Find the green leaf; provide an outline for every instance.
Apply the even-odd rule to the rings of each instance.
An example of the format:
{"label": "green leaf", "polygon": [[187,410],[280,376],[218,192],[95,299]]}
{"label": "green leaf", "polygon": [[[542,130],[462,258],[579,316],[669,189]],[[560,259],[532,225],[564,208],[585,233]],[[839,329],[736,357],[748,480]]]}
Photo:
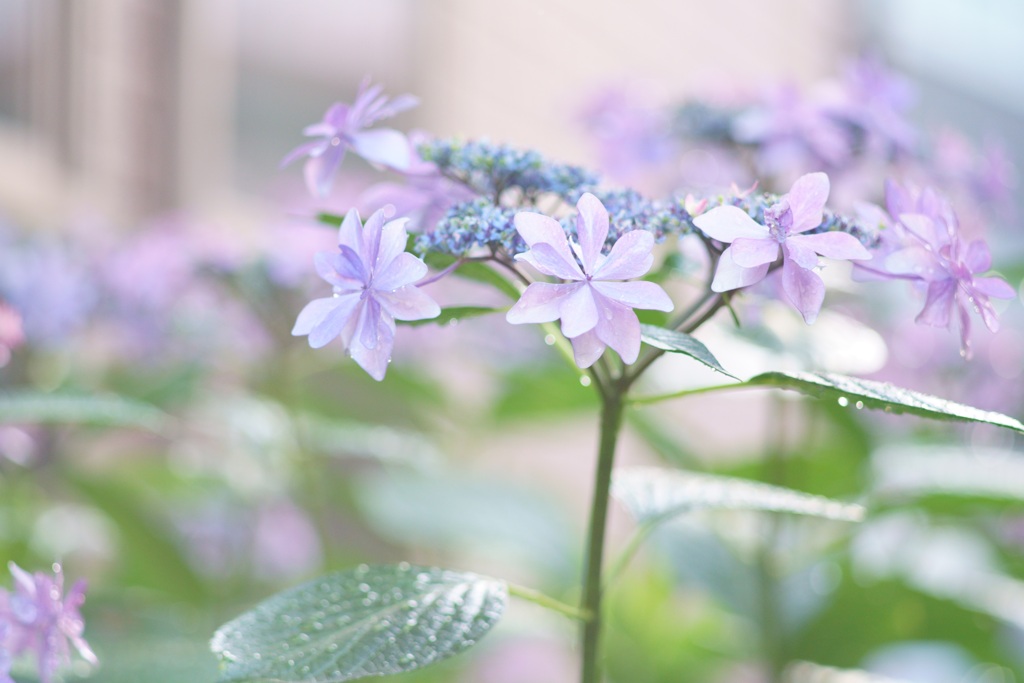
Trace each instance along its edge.
{"label": "green leaf", "polygon": [[112,395],[51,394],[39,392],[0,392],[0,423],[75,424],[114,427],[139,427],[162,433],[169,425],[170,416],[150,404]]}
{"label": "green leaf", "polygon": [[884,383],[829,373],[794,373],[770,372],[755,376],[744,384],[752,386],[769,386],[792,390],[819,398],[836,401],[843,406],[876,409],[899,414],[905,413],[940,420],[976,422],[1000,426],[1024,433],[1024,424],[1014,418],[998,413],[983,410]]}
{"label": "green leaf", "polygon": [[335,214],[326,212],[321,212],[316,215],[317,221],[325,225],[335,227],[340,227],[340,226],[344,220],[344,215]]}
{"label": "green leaf", "polygon": [[311,683],[330,683],[415,670],[465,651],[491,630],[503,612],[509,596],[504,582],[471,574],[404,564],[386,566],[360,566],[353,570],[331,574],[278,594],[218,629],[210,646],[221,662],[221,681],[303,681]]}
{"label": "green leaf", "polygon": [[1024,501],[1024,461],[1016,451],[980,448],[965,449],[938,445],[919,445],[884,448],[872,456],[872,466],[875,482],[873,494],[883,498],[922,498],[930,496],[947,496],[961,498],[999,500],[1001,505],[1008,501]]}
{"label": "green leaf", "polygon": [[443,325],[446,324],[454,324],[464,319],[481,316],[494,313],[505,312],[506,308],[499,308],[479,306],[455,306],[442,309],[438,317],[430,319],[410,321],[397,321],[401,324],[411,326],[419,326],[431,324]]}
{"label": "green leaf", "polygon": [[865,511],[861,505],[844,503],[820,496],[812,495],[784,488],[746,480],[653,467],[639,467],[619,470],[615,472],[611,492],[639,522],[652,524],[682,513],[702,509],[744,509],[792,513],[845,521],[861,521]]}
{"label": "green leaf", "polygon": [[731,378],[739,379],[725,370],[704,344],[688,334],[651,325],[641,325],[641,340],[651,346],[669,352],[686,354],[710,368]]}

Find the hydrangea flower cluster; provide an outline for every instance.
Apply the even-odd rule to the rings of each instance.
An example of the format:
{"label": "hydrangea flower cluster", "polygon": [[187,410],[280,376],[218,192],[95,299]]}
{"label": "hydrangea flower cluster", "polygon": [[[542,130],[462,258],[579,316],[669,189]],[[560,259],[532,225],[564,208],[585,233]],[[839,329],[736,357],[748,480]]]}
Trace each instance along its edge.
{"label": "hydrangea flower cluster", "polygon": [[15,658],[28,654],[35,657],[40,683],[51,683],[58,669],[69,663],[72,648],[86,661],[95,666],[97,658],[83,637],[84,623],[79,610],[85,598],[86,583],[82,580],[77,581],[65,596],[64,591],[64,578],[60,565],[54,564],[54,576],[39,572],[30,574],[11,562],[8,566],[14,580],[14,589],[11,593],[0,588],[0,683],[15,683],[9,674]]}
{"label": "hydrangea flower cluster", "polygon": [[462,257],[467,256],[479,249],[495,250],[502,249],[513,255],[524,250],[526,246],[516,230],[514,222],[515,209],[498,206],[485,197],[478,197],[472,200],[460,203],[450,208],[432,230],[418,236],[415,243],[415,251],[421,255],[432,251]]}

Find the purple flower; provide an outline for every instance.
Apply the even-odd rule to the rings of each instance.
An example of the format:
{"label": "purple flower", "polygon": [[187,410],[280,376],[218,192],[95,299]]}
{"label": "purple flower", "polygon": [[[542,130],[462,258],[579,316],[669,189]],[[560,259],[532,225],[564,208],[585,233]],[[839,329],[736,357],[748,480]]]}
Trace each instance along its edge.
{"label": "purple flower", "polygon": [[339,336],[353,359],[377,381],[384,378],[394,344],[395,320],[418,320],[436,317],[441,312],[438,304],[414,285],[428,272],[422,260],[404,251],[408,238],[403,219],[385,223],[384,209],[374,212],[362,226],[358,213],[353,208],[346,216],[339,230],[339,253],[317,252],[315,262],[318,274],[334,287],[334,297],[313,300],[301,311],[292,331],[292,335],[308,335],[310,347],[319,348]]}
{"label": "purple flower", "polygon": [[641,343],[639,321],[632,308],[672,311],[673,303],[661,287],[651,282],[622,282],[643,276],[652,266],[654,237],[643,229],[626,232],[618,238],[607,255],[602,252],[609,230],[609,215],[603,204],[593,194],[585,193],[577,203],[577,242],[571,244],[559,223],[549,216],[521,211],[514,218],[517,231],[530,248],[515,259],[525,261],[542,273],[560,279],[560,283],[536,282],[529,285],[519,300],[507,313],[507,321],[513,324],[550,322],[561,318],[561,332],[571,340],[577,365],[582,368],[590,367],[610,345],[628,365],[636,361]]}
{"label": "purple flower", "polygon": [[0,683],[10,681],[8,673],[11,660],[23,654],[34,653],[37,659],[38,675],[41,683],[50,683],[58,667],[70,662],[70,646],[74,647],[80,656],[91,664],[97,664],[97,658],[82,636],[84,623],[79,610],[85,598],[86,584],[81,580],[77,581],[65,597],[63,590],[63,575],[60,565],[54,565],[55,576],[51,577],[41,572],[29,574],[11,562],[9,568],[14,579],[14,593],[0,592]]}
{"label": "purple flower", "polygon": [[955,233],[949,237],[945,226],[937,226],[932,217],[922,214],[902,214],[899,218],[900,223],[908,233],[916,238],[916,243],[890,254],[885,261],[885,268],[893,274],[927,282],[926,302],[915,321],[934,326],[949,327],[952,321],[952,312],[956,307],[961,336],[961,352],[967,358],[970,354],[970,307],[980,314],[986,327],[993,332],[998,331],[998,320],[988,297],[1011,299],[1017,295],[1012,287],[1001,277],[977,277],[991,269],[992,255],[983,240],[973,240],[964,247],[963,242]]}
{"label": "purple flower", "polygon": [[327,110],[322,121],[304,128],[303,135],[320,138],[296,147],[282,161],[282,167],[302,157],[308,157],[304,169],[305,180],[311,194],[321,196],[328,195],[334,174],[341,164],[348,149],[372,163],[403,170],[410,164],[409,144],[404,134],[392,129],[365,130],[378,120],[391,117],[418,104],[418,100],[410,95],[402,95],[391,100],[381,94],[382,85],[371,85],[368,78],[361,83],[353,104],[335,103]]}
{"label": "purple flower", "polygon": [[798,178],[787,195],[764,211],[764,225],[757,223],[743,209],[728,205],[717,207],[694,219],[694,224],[712,238],[732,245],[722,253],[712,285],[714,291],[723,292],[751,285],[760,281],[767,275],[770,265],[778,259],[780,248],[783,256],[782,283],[786,295],[810,325],[816,318],[824,298],[824,283],[814,271],[818,264],[818,255],[836,259],[870,259],[871,255],[854,236],[841,232],[827,232],[808,235],[801,234],[818,227],[822,222],[824,205],[829,192],[829,179],[824,173],[811,173]]}

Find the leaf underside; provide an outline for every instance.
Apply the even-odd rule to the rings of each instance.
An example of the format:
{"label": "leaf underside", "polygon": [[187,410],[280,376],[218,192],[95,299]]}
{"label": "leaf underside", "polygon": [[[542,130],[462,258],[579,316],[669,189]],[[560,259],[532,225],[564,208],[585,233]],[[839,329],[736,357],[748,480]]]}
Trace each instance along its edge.
{"label": "leaf underside", "polygon": [[221,661],[221,682],[304,681],[311,683],[332,683],[414,670],[462,652],[486,634],[500,618],[507,602],[507,587],[503,582],[478,575],[404,564],[384,566],[360,566],[352,570],[330,574],[276,595],[218,629],[210,645]]}

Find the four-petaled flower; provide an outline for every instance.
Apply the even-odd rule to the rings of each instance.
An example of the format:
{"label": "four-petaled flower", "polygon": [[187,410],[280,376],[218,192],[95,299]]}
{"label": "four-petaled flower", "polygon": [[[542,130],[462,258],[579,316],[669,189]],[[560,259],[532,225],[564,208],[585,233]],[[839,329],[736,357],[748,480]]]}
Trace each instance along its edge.
{"label": "four-petaled flower", "polygon": [[304,169],[306,184],[312,194],[324,197],[328,194],[335,173],[349,149],[371,163],[403,170],[409,166],[411,159],[408,141],[405,135],[396,130],[384,128],[365,130],[378,120],[391,117],[418,104],[418,100],[411,95],[402,95],[390,100],[381,94],[382,85],[370,85],[369,78],[362,80],[353,104],[335,103],[326,112],[321,122],[306,127],[303,132],[306,136],[320,138],[300,145],[290,152],[280,164],[284,166],[302,157],[308,157]]}
{"label": "four-petaled flower", "polygon": [[355,209],[349,211],[339,229],[339,253],[318,252],[314,260],[318,274],[334,287],[334,297],[313,300],[300,313],[292,331],[292,335],[307,335],[311,347],[320,348],[339,336],[353,359],[376,380],[383,380],[394,345],[395,320],[418,320],[436,317],[441,312],[438,304],[414,284],[427,274],[427,267],[422,260],[405,251],[408,238],[403,219],[385,223],[384,209],[374,212],[363,226]]}
{"label": "four-petaled flower", "polygon": [[551,322],[561,318],[561,331],[572,342],[576,363],[581,369],[591,366],[610,345],[628,365],[637,360],[641,342],[640,326],[634,308],[670,311],[674,304],[661,287],[652,282],[622,282],[645,275],[652,265],[654,238],[648,231],[634,230],[620,236],[607,255],[601,253],[609,232],[609,215],[603,204],[593,194],[585,193],[577,203],[577,242],[570,243],[561,225],[549,216],[523,211],[515,215],[515,228],[530,248],[515,258],[528,263],[542,273],[565,281],[560,283],[538,282],[531,283],[505,317],[512,324]]}
{"label": "four-petaled flower", "polygon": [[719,241],[732,244],[722,253],[712,285],[714,291],[723,292],[755,284],[767,275],[770,265],[778,259],[780,248],[783,256],[782,283],[786,295],[810,325],[816,318],[824,298],[824,283],[814,270],[818,264],[818,254],[833,259],[862,260],[871,259],[871,254],[853,235],[835,231],[807,235],[801,234],[822,225],[824,205],[829,192],[829,178],[823,173],[811,173],[798,178],[789,192],[764,211],[764,225],[757,223],[744,210],[728,205],[717,207],[695,218],[693,222],[710,237]]}
{"label": "four-petaled flower", "polygon": [[15,658],[24,654],[35,654],[40,683],[50,683],[60,665],[69,663],[71,645],[89,664],[97,664],[97,658],[83,637],[84,623],[79,610],[85,598],[86,583],[82,580],[77,581],[65,597],[63,575],[60,565],[54,565],[54,577],[41,572],[30,574],[11,562],[9,568],[14,580],[14,590],[11,594],[0,589],[0,683],[8,683],[10,662]]}
{"label": "four-petaled flower", "polygon": [[961,353],[968,358],[970,354],[970,325],[969,308],[977,311],[988,329],[993,332],[998,331],[998,321],[989,297],[1011,299],[1016,296],[1015,289],[1000,277],[978,277],[991,269],[992,260],[990,251],[983,240],[973,240],[965,246],[955,230],[955,216],[952,234],[943,226],[939,226],[931,216],[921,214],[904,214],[899,216],[899,223],[917,242],[890,254],[885,261],[885,268],[892,274],[922,280],[927,283],[926,301],[915,321],[932,326],[949,327],[952,321],[952,310],[957,309],[961,338]]}

